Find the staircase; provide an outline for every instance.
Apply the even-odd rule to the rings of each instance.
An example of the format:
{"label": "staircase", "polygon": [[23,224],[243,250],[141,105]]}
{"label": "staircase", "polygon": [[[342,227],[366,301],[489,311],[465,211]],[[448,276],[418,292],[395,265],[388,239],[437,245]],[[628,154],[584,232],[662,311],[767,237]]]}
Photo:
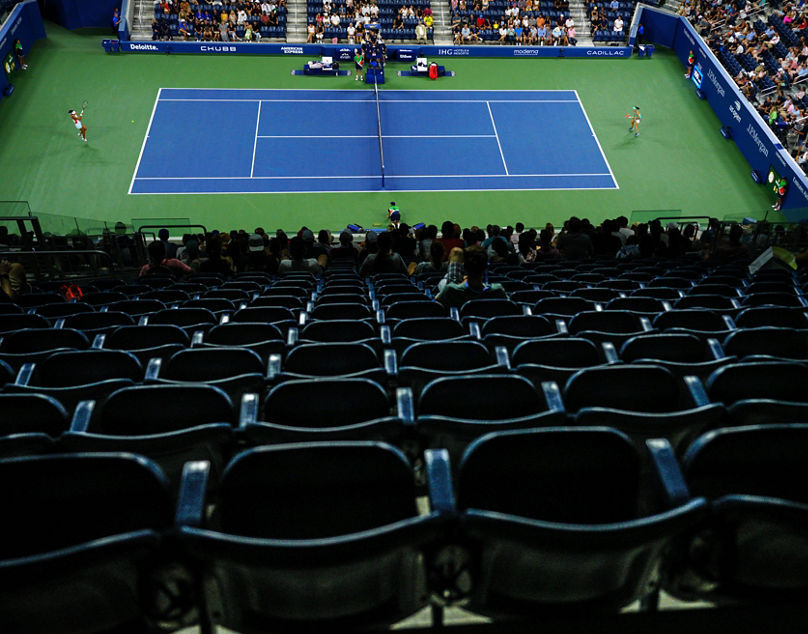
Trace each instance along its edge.
{"label": "staircase", "polygon": [[133,40],[152,40],[152,30],[151,25],[154,18],[154,0],[135,0],[133,10],[133,15],[130,27],[130,38]]}
{"label": "staircase", "polygon": [[433,36],[434,44],[442,46],[453,44],[451,29],[451,16],[449,8],[449,4],[447,0],[433,0],[431,7],[433,14]]}
{"label": "staircase", "polygon": [[286,41],[292,43],[305,43],[307,36],[307,4],[306,0],[287,0],[287,18]]}
{"label": "staircase", "polygon": [[569,5],[569,13],[575,23],[575,27],[577,36],[577,46],[592,46],[593,44],[590,34],[591,25],[586,12],[583,0],[570,0]]}

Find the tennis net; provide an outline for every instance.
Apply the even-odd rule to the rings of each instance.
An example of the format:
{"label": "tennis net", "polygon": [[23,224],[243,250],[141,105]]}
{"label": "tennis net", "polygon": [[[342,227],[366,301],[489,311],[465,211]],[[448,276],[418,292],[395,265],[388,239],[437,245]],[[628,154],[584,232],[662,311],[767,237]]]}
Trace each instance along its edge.
{"label": "tennis net", "polygon": [[385,187],[385,166],[382,133],[380,112],[379,95],[377,80],[374,72],[374,91],[376,103],[377,127],[379,150],[380,157],[381,183],[382,187]]}

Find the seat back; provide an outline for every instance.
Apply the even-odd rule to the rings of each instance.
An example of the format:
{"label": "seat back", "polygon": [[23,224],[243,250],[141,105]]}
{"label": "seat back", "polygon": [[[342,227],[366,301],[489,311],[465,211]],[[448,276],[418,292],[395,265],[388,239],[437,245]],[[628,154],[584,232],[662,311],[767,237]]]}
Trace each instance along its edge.
{"label": "seat back", "polygon": [[677,380],[671,372],[665,368],[651,365],[612,365],[585,369],[578,372],[569,379],[564,390],[564,402],[569,411],[575,412],[585,407],[603,407],[643,412],[667,412],[679,410],[679,388]]}
{"label": "seat back", "polygon": [[485,374],[460,377],[442,377],[429,382],[422,390],[418,403],[417,411],[419,416],[434,415],[475,420],[494,420],[523,417],[547,411],[548,407],[544,398],[526,378],[512,375],[493,375]]}

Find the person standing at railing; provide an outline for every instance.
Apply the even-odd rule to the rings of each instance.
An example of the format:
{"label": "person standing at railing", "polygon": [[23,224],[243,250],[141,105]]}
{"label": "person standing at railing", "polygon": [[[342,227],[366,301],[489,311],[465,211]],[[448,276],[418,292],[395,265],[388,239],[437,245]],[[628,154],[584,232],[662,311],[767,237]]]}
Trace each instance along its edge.
{"label": "person standing at railing", "polygon": [[114,10],[111,24],[112,28],[113,34],[117,35],[119,30],[121,19],[120,12],[119,8],[116,7]]}

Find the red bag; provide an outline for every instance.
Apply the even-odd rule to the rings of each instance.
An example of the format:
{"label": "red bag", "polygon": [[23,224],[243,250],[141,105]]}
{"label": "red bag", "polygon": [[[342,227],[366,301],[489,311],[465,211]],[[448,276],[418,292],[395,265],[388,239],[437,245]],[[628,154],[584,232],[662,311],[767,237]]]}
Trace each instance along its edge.
{"label": "red bag", "polygon": [[60,292],[66,301],[77,300],[83,298],[83,291],[78,285],[74,284],[65,284],[60,287]]}
{"label": "red bag", "polygon": [[428,74],[429,78],[433,80],[437,79],[438,75],[438,65],[434,62],[429,65]]}

